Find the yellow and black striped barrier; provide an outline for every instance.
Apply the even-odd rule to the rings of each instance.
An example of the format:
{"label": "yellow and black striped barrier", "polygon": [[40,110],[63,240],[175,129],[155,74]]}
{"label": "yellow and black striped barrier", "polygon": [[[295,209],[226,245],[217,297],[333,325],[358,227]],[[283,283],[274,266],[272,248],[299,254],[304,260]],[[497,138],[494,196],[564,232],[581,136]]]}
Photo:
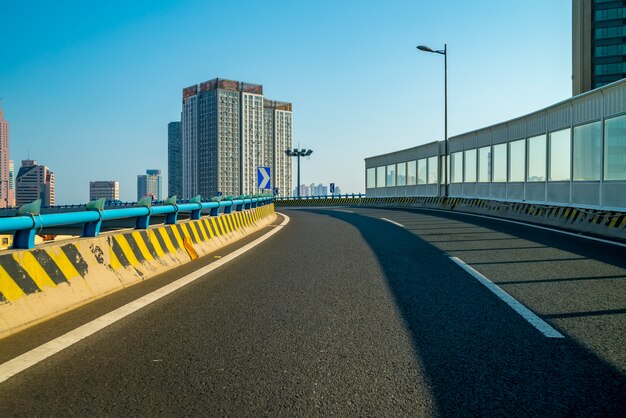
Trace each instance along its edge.
{"label": "yellow and black striped barrier", "polygon": [[275,203],[277,207],[325,207],[340,206],[363,207],[414,207],[437,208],[449,210],[486,214],[507,218],[519,219],[541,224],[545,224],[573,230],[587,232],[619,238],[626,239],[626,216],[625,212],[599,210],[570,207],[545,205],[530,203],[501,201],[485,199],[452,197],[445,198],[439,197],[362,197],[349,198],[287,199],[277,199]]}
{"label": "yellow and black striped barrier", "polygon": [[247,210],[186,221],[171,225],[162,225],[143,230],[135,230],[102,235],[94,238],[79,238],[70,242],[49,243],[33,249],[4,251],[0,256],[0,337],[28,323],[36,321],[126,286],[148,278],[209,253],[252,232],[269,223],[275,218],[274,205],[270,204]]}

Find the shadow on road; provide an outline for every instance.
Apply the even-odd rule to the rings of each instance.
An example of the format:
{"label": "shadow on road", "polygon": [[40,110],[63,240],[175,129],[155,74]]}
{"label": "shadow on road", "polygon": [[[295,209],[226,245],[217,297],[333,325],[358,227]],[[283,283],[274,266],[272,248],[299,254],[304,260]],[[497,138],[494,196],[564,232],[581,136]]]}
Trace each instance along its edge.
{"label": "shadow on road", "polygon": [[[310,212],[337,218],[356,227],[373,251],[385,275],[389,290],[411,336],[416,358],[428,382],[439,413],[443,416],[473,415],[558,416],[626,416],[626,378],[615,368],[572,338],[550,339],[545,337],[452,262],[445,253],[404,229],[375,218],[323,209],[311,209]],[[541,243],[550,246],[550,238]]]}

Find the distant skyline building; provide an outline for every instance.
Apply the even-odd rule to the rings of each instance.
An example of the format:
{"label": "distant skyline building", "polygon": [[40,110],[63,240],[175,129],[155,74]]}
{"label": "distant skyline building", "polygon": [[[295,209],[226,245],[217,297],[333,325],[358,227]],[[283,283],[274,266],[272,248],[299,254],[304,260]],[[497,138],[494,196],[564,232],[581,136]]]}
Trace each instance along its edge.
{"label": "distant skyline building", "polygon": [[[331,195],[329,192],[329,186],[320,183],[316,185],[314,182],[309,185],[302,184],[300,187],[300,196],[327,196]],[[334,195],[337,195],[341,193],[340,187],[335,186],[335,190]],[[293,189],[293,196],[297,196],[298,189],[297,187]]]}
{"label": "distant skyline building", "polygon": [[[183,89],[182,103],[182,198],[187,199],[200,194],[204,199],[218,194],[227,195],[254,194],[262,191],[257,188],[257,166],[271,166],[272,187],[277,184],[285,190],[291,190],[291,160],[277,156],[285,150],[277,147],[291,148],[291,103],[269,101],[264,99],[262,85],[217,78]],[[286,179],[283,173],[289,174]],[[267,111],[264,105],[269,106]]]}
{"label": "distant skyline building", "polygon": [[102,198],[109,200],[119,200],[119,182],[114,180],[110,181],[90,181],[89,196],[89,201],[96,200]]}
{"label": "distant skyline building", "polygon": [[54,174],[46,166],[40,165],[34,160],[22,160],[22,165],[15,180],[16,190],[16,204],[19,206],[30,203],[38,199],[42,200],[42,206],[53,206],[55,203],[55,195],[54,190],[55,186],[54,179]]}
{"label": "distant skyline building", "polygon": [[622,0],[572,0],[572,85],[573,95],[577,95],[613,82],[626,77],[626,3]]}
{"label": "distant skyline building", "polygon": [[14,196],[14,191],[11,186],[12,182],[10,174],[10,155],[9,150],[10,146],[9,135],[9,122],[4,117],[1,98],[0,100],[0,208],[11,207],[15,205]]}
{"label": "distant skyline building", "polygon": [[147,169],[145,175],[137,175],[137,201],[145,197],[151,197],[152,201],[158,201],[162,200],[161,193],[161,180],[162,182],[161,170],[155,169]]}
{"label": "distant skyline building", "polygon": [[168,191],[167,193],[168,197],[176,195],[177,197],[182,198],[182,122],[175,121],[168,124]]}

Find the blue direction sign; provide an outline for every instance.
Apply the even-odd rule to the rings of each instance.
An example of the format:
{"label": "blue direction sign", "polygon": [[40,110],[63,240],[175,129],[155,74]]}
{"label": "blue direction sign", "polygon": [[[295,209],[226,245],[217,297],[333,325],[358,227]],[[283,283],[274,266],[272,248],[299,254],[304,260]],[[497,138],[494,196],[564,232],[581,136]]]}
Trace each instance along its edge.
{"label": "blue direction sign", "polygon": [[273,194],[274,196],[278,196],[279,192],[279,188],[277,187],[276,186],[273,190]]}
{"label": "blue direction sign", "polygon": [[330,183],[330,193],[333,194],[335,193],[335,183]]}
{"label": "blue direction sign", "polygon": [[260,189],[271,189],[270,172],[270,167],[258,167],[257,170],[257,187]]}

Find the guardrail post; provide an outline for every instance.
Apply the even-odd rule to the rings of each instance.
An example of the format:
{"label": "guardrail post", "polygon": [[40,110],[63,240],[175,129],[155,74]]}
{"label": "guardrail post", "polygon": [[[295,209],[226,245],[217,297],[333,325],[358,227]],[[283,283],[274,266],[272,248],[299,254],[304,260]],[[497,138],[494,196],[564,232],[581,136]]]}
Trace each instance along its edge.
{"label": "guardrail post", "polygon": [[174,211],[166,214],[165,224],[172,225],[172,224],[176,224],[177,220],[178,212],[178,207],[176,203],[176,196],[172,196],[164,201],[163,203],[167,205],[168,204],[173,206],[174,207]]}
{"label": "guardrail post", "polygon": [[221,197],[217,196],[212,198],[211,199],[212,202],[217,202],[217,206],[218,207],[210,208],[210,216],[218,216],[221,205],[220,200],[221,202]]}
{"label": "guardrail post", "polygon": [[35,244],[34,240],[37,230],[36,221],[33,215],[33,228],[26,230],[20,230],[15,232],[13,239],[13,249],[27,249],[34,248]]}
{"label": "guardrail post", "polygon": [[[26,249],[33,248],[35,245],[34,239],[37,231],[42,225],[40,214],[41,204],[41,198],[28,204],[24,205],[18,209],[16,215],[21,216],[26,215],[31,217],[33,223],[30,229],[24,229],[15,231],[14,235],[12,249]],[[35,218],[39,216],[39,220]]]}
{"label": "guardrail post", "polygon": [[229,196],[225,199],[231,201],[231,205],[225,206],[224,205],[224,209],[223,213],[225,214],[229,214],[232,213],[233,206],[234,204],[232,196]]}
{"label": "guardrail post", "polygon": [[199,220],[201,216],[201,212],[202,206],[200,202],[201,202],[201,197],[202,196],[198,195],[188,201],[191,203],[198,203],[199,207],[198,209],[195,209],[191,211],[190,215],[190,219],[193,220]]}
{"label": "guardrail post", "polygon": [[137,217],[135,229],[148,229],[150,222],[150,216],[152,211],[151,208],[151,197],[146,197],[137,202],[137,206],[147,207],[147,214],[142,216]]}
{"label": "guardrail post", "polygon": [[236,206],[236,211],[242,211],[244,206],[244,198],[243,196],[239,196],[237,199],[241,200],[241,203],[238,203]]}
{"label": "guardrail post", "polygon": [[99,236],[102,223],[102,212],[104,208],[105,199],[101,198],[94,201],[88,202],[85,207],[87,211],[97,211],[99,216],[98,215],[98,220],[91,222],[86,222],[83,226],[82,237],[95,237]]}

